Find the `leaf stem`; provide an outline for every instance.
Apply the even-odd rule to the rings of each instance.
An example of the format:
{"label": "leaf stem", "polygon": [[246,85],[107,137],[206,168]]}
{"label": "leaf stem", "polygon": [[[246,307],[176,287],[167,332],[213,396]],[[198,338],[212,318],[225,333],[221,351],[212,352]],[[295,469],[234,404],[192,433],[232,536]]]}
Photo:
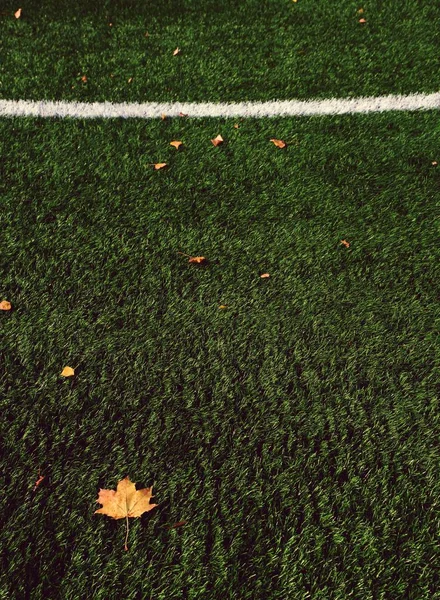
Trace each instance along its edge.
{"label": "leaf stem", "polygon": [[128,546],[127,546],[129,530],[129,526],[128,515],[126,517],[126,533],[124,549],[126,551],[128,551]]}

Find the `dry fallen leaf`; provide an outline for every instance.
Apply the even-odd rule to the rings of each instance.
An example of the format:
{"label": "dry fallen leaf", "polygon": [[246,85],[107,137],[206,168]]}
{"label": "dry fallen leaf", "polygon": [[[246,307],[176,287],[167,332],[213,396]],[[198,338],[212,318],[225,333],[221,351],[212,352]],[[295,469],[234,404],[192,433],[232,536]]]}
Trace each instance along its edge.
{"label": "dry fallen leaf", "polygon": [[168,117],[165,116],[167,115],[163,113],[161,115],[161,119],[164,120]]}
{"label": "dry fallen leaf", "polygon": [[221,305],[220,304],[219,309],[226,309],[227,307],[227,305]]}
{"label": "dry fallen leaf", "polygon": [[349,242],[348,242],[345,240],[341,240],[341,244],[342,244],[346,247],[348,248],[350,246]]}
{"label": "dry fallen leaf", "polygon": [[187,117],[188,115],[189,114],[184,114],[183,112],[179,112],[179,117]]}
{"label": "dry fallen leaf", "polygon": [[153,496],[151,491],[153,487],[136,490],[135,484],[129,480],[129,476],[118,482],[116,491],[105,489],[100,489],[97,501],[103,507],[95,511],[95,514],[103,514],[116,519],[126,518],[126,527],[125,550],[128,550],[127,544],[128,536],[128,518],[140,517],[144,513],[151,510],[157,506],[157,504],[150,504],[150,500]]}
{"label": "dry fallen leaf", "polygon": [[224,142],[224,141],[221,135],[218,135],[216,138],[212,139],[211,140],[212,144],[217,147],[218,146]]}
{"label": "dry fallen leaf", "polygon": [[39,474],[39,476],[35,483],[33,490],[35,493],[35,491],[45,478],[45,476],[42,476],[39,470],[38,476]]}
{"label": "dry fallen leaf", "polygon": [[128,83],[131,83],[133,81],[133,77],[131,77],[128,79]]}
{"label": "dry fallen leaf", "polygon": [[206,258],[202,256],[198,256],[194,257],[183,252],[178,251],[177,253],[187,257],[189,258],[188,262],[190,263],[197,264],[202,264],[207,262],[207,260]]}
{"label": "dry fallen leaf", "polygon": [[14,14],[15,18],[18,19],[21,17],[22,10],[20,7]]}
{"label": "dry fallen leaf", "polygon": [[206,262],[206,258],[202,256],[198,256],[194,257],[190,257],[188,261],[190,263],[201,264]]}
{"label": "dry fallen leaf", "polygon": [[437,166],[438,164],[438,162],[436,161],[432,161],[432,166]]}
{"label": "dry fallen leaf", "polygon": [[361,18],[360,20],[359,18],[359,23],[363,24],[366,23],[366,19],[365,18]]}
{"label": "dry fallen leaf", "polygon": [[86,83],[88,80],[86,75],[84,75],[81,77],[81,81],[84,83]]}
{"label": "dry fallen leaf", "polygon": [[280,148],[284,148],[286,145],[286,144],[283,140],[275,139],[270,139],[270,143],[271,141],[276,147]]}
{"label": "dry fallen leaf", "polygon": [[159,170],[165,168],[167,165],[167,163],[156,163],[155,162],[154,167],[155,170]]}
{"label": "dry fallen leaf", "polygon": [[104,514],[115,519],[140,517],[145,512],[153,509],[158,504],[150,504],[150,499],[153,497],[151,492],[152,488],[145,488],[140,490],[136,490],[135,483],[131,482],[130,478],[127,477],[117,483],[117,491],[105,489],[100,489],[97,501],[103,507],[95,511],[95,514]]}
{"label": "dry fallen leaf", "polygon": [[12,306],[10,302],[6,300],[4,300],[0,302],[0,310],[7,311],[11,310]]}
{"label": "dry fallen leaf", "polygon": [[177,47],[173,52],[173,56],[175,56],[181,53],[181,52],[180,48]]}
{"label": "dry fallen leaf", "polygon": [[179,148],[182,144],[182,142],[180,141],[172,141],[171,140],[170,145],[176,148],[176,149],[180,149]]}
{"label": "dry fallen leaf", "polygon": [[61,373],[61,376],[66,377],[70,377],[74,376],[75,372],[74,369],[68,366],[64,367]]}
{"label": "dry fallen leaf", "polygon": [[364,13],[364,9],[363,8],[359,8],[357,11],[358,14],[362,14]]}
{"label": "dry fallen leaf", "polygon": [[234,128],[237,129],[239,128],[239,124],[234,124]]}
{"label": "dry fallen leaf", "polygon": [[270,274],[269,273],[265,273],[261,275],[260,274],[260,278],[269,278],[270,276]]}

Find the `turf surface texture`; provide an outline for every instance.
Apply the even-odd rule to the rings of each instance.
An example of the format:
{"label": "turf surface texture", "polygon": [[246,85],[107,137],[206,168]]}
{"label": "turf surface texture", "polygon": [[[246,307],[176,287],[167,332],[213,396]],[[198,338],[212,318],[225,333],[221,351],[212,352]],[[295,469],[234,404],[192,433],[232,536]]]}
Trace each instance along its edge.
{"label": "turf surface texture", "polygon": [[[440,85],[440,38],[438,34],[440,3],[423,0],[369,0],[365,3],[342,0],[254,0],[168,0],[152,1],[128,0],[92,2],[88,0],[34,0],[21,3],[23,9],[21,19],[12,18],[17,6],[16,0],[3,0],[0,12],[0,90],[1,98],[98,101],[192,101],[196,102],[217,101],[282,100],[438,92]],[[178,46],[182,54],[172,56]]]}
{"label": "turf surface texture", "polygon": [[[439,561],[439,439],[438,352],[439,297],[438,204],[439,183],[438,112],[410,114],[245,120],[206,119],[76,121],[7,118],[0,121],[1,295],[14,306],[1,316],[0,410],[2,415],[0,516],[2,525],[0,598],[190,599],[435,599]],[[94,514],[99,487],[113,489],[126,474],[141,487],[152,486],[157,509],[130,523],[129,551],[124,553],[124,522]],[[4,97],[39,99],[41,81],[32,88],[29,76],[2,78],[10,83]],[[43,44],[45,28],[72,24],[68,7],[49,21],[30,4],[36,15],[35,35]],[[65,97],[62,74],[55,74],[46,98]],[[190,37],[192,28],[170,11],[168,24]],[[193,98],[186,87],[179,100],[216,99],[201,88]],[[208,257],[207,266],[191,265],[180,252]],[[381,92],[417,91],[408,78],[403,89],[379,87]],[[73,379],[59,377],[65,364],[77,368]],[[227,10],[205,3],[216,22]],[[120,5],[127,33],[130,25],[129,4]],[[221,133],[225,143],[215,149],[209,139]],[[287,141],[286,149],[276,148],[269,140],[274,137]],[[102,91],[76,99],[109,99]],[[179,151],[168,145],[173,138],[185,142]],[[24,21],[6,21],[11,28],[29,26]],[[155,162],[168,162],[166,170],[154,171]],[[263,3],[262,19],[276,3]],[[39,469],[45,479],[33,492]],[[168,99],[157,87],[157,97],[132,100]],[[152,8],[157,23],[168,21]],[[172,530],[169,526],[184,519],[187,524]],[[255,90],[255,99],[263,99],[263,87]],[[51,58],[51,46],[39,56]]]}

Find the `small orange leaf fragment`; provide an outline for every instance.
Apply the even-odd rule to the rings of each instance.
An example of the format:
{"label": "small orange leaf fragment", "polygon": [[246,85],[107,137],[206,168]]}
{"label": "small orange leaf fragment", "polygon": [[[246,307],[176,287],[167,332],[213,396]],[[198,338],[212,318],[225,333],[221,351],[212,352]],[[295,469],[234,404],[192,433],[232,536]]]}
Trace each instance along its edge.
{"label": "small orange leaf fragment", "polygon": [[131,77],[128,79],[128,83],[131,83],[133,81],[133,77]]}
{"label": "small orange leaf fragment", "polygon": [[88,80],[87,76],[85,75],[84,74],[81,78],[81,81],[84,83],[86,83]]}
{"label": "small orange leaf fragment", "polygon": [[155,162],[154,167],[155,170],[159,170],[165,168],[167,165],[167,163],[156,163]]}
{"label": "small orange leaf fragment", "polygon": [[20,7],[14,14],[15,18],[18,19],[21,17],[22,10]]}
{"label": "small orange leaf fragment", "polygon": [[181,53],[181,52],[180,48],[177,47],[173,52],[173,56],[175,56]]}
{"label": "small orange leaf fragment", "polygon": [[202,256],[198,256],[194,257],[190,257],[188,261],[190,263],[201,264],[206,262],[206,258]]}
{"label": "small orange leaf fragment", "polygon": [[260,274],[260,278],[269,278],[270,276],[270,274],[269,273],[265,273],[261,275]]}
{"label": "small orange leaf fragment", "polygon": [[212,139],[211,140],[212,144],[216,147],[223,143],[224,141],[221,135],[218,135],[216,138]]}
{"label": "small orange leaf fragment", "polygon": [[436,161],[432,161],[432,166],[437,166],[438,164],[438,162]]}
{"label": "small orange leaf fragment", "polygon": [[161,119],[164,120],[167,118],[166,114],[162,113],[161,115]]}
{"label": "small orange leaf fragment", "polygon": [[182,112],[179,112],[179,116],[182,117],[186,117],[189,115]]}
{"label": "small orange leaf fragment", "polygon": [[176,148],[176,149],[180,149],[179,148],[183,143],[180,141],[175,140],[177,141],[172,141],[171,140],[170,145]]}
{"label": "small orange leaf fragment", "polygon": [[359,23],[363,24],[366,23],[366,19],[365,18],[361,18],[360,20],[359,18]]}
{"label": "small orange leaf fragment", "polygon": [[276,139],[270,139],[270,143],[271,141],[276,147],[281,148],[282,148],[286,147],[286,143],[282,140]]}
{"label": "small orange leaf fragment", "polygon": [[220,304],[219,309],[226,309],[227,307],[227,305],[221,305]]}
{"label": "small orange leaf fragment", "polygon": [[11,310],[12,307],[10,302],[6,300],[4,300],[0,302],[0,310],[7,311]]}
{"label": "small orange leaf fragment", "polygon": [[66,377],[70,377],[74,376],[75,372],[74,369],[68,366],[65,366],[62,371],[61,374],[61,376]]}
{"label": "small orange leaf fragment", "polygon": [[45,476],[42,476],[39,472],[39,476],[35,483],[33,490],[34,492],[37,488],[42,482],[45,478]]}
{"label": "small orange leaf fragment", "polygon": [[234,124],[234,128],[237,129],[240,127],[239,124]]}
{"label": "small orange leaf fragment", "polygon": [[348,248],[350,245],[350,243],[345,240],[341,240],[341,244],[342,244],[346,247]]}

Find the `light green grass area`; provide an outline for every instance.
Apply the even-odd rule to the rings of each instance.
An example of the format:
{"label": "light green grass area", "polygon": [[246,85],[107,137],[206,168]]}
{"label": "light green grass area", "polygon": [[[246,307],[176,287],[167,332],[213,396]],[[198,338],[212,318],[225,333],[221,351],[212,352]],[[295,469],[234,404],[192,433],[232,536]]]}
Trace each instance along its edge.
{"label": "light green grass area", "polygon": [[[437,92],[440,88],[440,37],[438,33],[440,18],[440,3],[423,0],[299,0],[295,3],[290,0],[129,0],[91,2],[87,0],[65,1],[55,0],[3,0],[0,12],[0,97],[12,99],[31,99],[101,101],[229,101],[325,98],[424,92]],[[17,20],[13,15],[19,4],[23,15]],[[178,46],[182,51],[179,56],[172,56]],[[360,18],[366,18],[366,24],[359,23]],[[80,80],[85,74],[87,82]]]}
{"label": "light green grass area", "polygon": [[[435,599],[438,557],[439,435],[438,358],[439,293],[438,202],[440,171],[431,163],[439,159],[439,114],[435,113],[240,121],[238,130],[230,120],[89,121],[13,119],[0,121],[0,283],[0,299],[9,299],[14,309],[0,314],[2,448],[0,512],[2,524],[0,599],[179,599],[300,600]],[[94,513],[99,488],[113,488],[126,474],[141,487],[153,486],[158,509],[131,522],[128,553],[123,551],[124,523]],[[178,251],[208,257],[206,267],[191,265]],[[59,377],[65,364],[78,369],[73,380]],[[220,132],[226,142],[216,149],[209,141]],[[283,151],[269,142],[273,136],[289,143]],[[173,138],[185,142],[178,152],[168,144]],[[46,479],[32,492],[39,468]],[[168,162],[167,170],[154,171],[154,162]],[[173,531],[166,527],[182,519],[188,523]]]}

